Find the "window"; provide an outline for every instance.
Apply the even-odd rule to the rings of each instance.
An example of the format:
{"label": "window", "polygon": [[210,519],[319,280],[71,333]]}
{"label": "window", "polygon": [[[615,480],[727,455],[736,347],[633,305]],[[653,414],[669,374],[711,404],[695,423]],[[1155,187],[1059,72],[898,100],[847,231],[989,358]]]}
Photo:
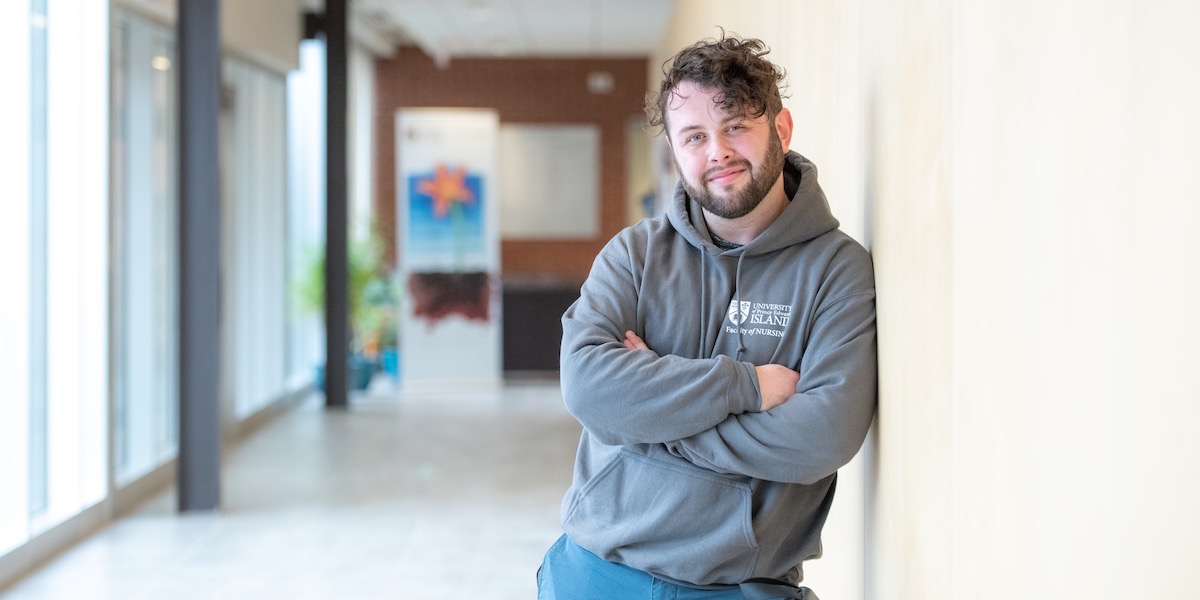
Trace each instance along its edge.
{"label": "window", "polygon": [[28,539],[30,487],[30,420],[31,276],[31,204],[30,183],[32,178],[31,141],[32,29],[46,22],[35,23],[29,2],[0,2],[0,72],[4,73],[10,89],[0,96],[0,133],[0,179],[6,183],[5,218],[0,220],[0,280],[10,282],[13,293],[0,294],[0,356],[0,380],[4,380],[6,399],[0,403],[0,490],[0,555]]}
{"label": "window", "polygon": [[[288,187],[287,242],[289,291],[294,290],[304,278],[314,256],[323,249],[325,230],[325,53],[323,40],[304,40],[300,49],[301,68],[288,76],[288,134],[292,149],[288,157]],[[325,346],[323,314],[305,314],[295,302],[288,302],[288,372],[290,381],[312,381],[315,367],[324,363]]]}
{"label": "window", "polygon": [[114,19],[112,47],[112,121],[111,144],[113,184],[113,223],[114,441],[115,483],[123,486],[176,456],[178,440],[177,400],[178,396],[177,193],[176,77],[173,32],[134,17],[122,15]]}
{"label": "window", "polygon": [[107,97],[107,4],[81,0],[24,0],[0,5],[0,65],[8,83],[0,113],[0,145],[4,158],[0,173],[6,183],[4,220],[0,225],[0,278],[8,288],[0,314],[0,335],[5,341],[0,352],[0,380],[5,381],[5,399],[0,404],[0,529],[0,552],[7,551],[46,529],[100,501],[107,492],[108,363],[107,358]]}
{"label": "window", "polygon": [[284,77],[240,60],[226,59],[223,66],[224,89],[222,111],[222,175],[223,183],[222,230],[223,298],[226,327],[222,365],[233,399],[233,415],[240,420],[280,398],[287,390],[287,308],[289,300],[286,265],[287,223],[287,152],[286,83]]}
{"label": "window", "polygon": [[47,433],[47,324],[46,320],[47,288],[47,139],[48,135],[47,112],[47,13],[46,0],[32,0],[29,21],[29,99],[30,128],[29,135],[29,258],[30,262],[28,295],[29,300],[29,509],[31,518],[41,514],[48,508],[47,469],[48,446]]}

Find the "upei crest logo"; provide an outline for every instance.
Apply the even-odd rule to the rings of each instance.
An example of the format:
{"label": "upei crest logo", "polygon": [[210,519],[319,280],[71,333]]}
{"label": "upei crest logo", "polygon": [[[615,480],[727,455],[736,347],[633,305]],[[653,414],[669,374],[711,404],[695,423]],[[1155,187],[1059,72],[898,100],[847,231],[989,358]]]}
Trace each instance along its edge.
{"label": "upei crest logo", "polygon": [[727,314],[731,322],[736,325],[740,325],[748,318],[751,305],[751,301],[739,301],[735,299],[731,301]]}

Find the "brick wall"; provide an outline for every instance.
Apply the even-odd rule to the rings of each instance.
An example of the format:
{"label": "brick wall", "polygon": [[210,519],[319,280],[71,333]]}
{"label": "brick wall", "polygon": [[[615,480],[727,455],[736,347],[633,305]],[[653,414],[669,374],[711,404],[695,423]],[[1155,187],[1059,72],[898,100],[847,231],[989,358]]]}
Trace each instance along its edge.
{"label": "brick wall", "polygon": [[[394,262],[395,202],[396,192],[394,122],[395,110],[408,107],[484,107],[497,109],[501,123],[594,123],[601,131],[600,166],[600,233],[595,239],[563,241],[502,241],[502,274],[507,277],[552,277],[583,281],[593,259],[604,243],[627,223],[625,135],[629,117],[641,115],[648,62],[644,59],[454,59],[442,70],[416,47],[403,47],[393,59],[377,61],[375,111],[376,133],[375,195],[374,206],[379,225],[388,238],[390,260]],[[593,94],[587,88],[587,75],[595,70],[611,73],[615,83],[612,94]]]}

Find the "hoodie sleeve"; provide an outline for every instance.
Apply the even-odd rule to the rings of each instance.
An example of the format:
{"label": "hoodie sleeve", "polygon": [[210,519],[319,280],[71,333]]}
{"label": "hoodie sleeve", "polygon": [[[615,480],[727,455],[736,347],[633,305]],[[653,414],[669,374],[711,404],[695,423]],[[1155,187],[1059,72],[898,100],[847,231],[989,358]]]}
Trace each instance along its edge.
{"label": "hoodie sleeve", "polygon": [[608,445],[660,443],[696,435],[725,421],[730,415],[758,409],[760,405],[757,376],[752,365],[721,356],[701,360],[669,355],[661,356],[650,350],[628,350],[623,344],[625,330],[637,331],[638,283],[631,268],[627,249],[616,239],[599,254],[577,300],[562,317],[561,382],[566,407],[598,442]]}
{"label": "hoodie sleeve", "polygon": [[672,452],[699,466],[720,472],[741,474],[759,479],[790,483],[811,484],[830,475],[853,458],[864,440],[875,410],[877,386],[877,365],[874,291],[865,291],[842,297],[824,308],[818,315],[801,365],[797,392],[785,403],[766,412],[731,415],[713,428],[666,444]]}

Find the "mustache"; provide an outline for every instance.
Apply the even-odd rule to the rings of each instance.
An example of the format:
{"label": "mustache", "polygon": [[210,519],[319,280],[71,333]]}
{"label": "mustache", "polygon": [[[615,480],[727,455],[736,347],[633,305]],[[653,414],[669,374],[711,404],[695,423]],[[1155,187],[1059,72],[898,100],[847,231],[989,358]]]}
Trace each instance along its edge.
{"label": "mustache", "polygon": [[749,171],[754,172],[751,163],[745,159],[738,159],[723,166],[711,168],[705,171],[702,176],[702,181],[708,181],[712,175],[719,172],[726,171],[732,168],[743,168]]}

